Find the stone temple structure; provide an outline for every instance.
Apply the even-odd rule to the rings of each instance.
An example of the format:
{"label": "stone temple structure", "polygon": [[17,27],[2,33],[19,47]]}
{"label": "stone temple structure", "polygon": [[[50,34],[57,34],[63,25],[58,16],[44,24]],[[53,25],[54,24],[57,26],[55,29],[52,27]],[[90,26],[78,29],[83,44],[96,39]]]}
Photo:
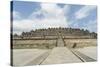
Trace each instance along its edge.
{"label": "stone temple structure", "polygon": [[55,28],[41,29],[32,30],[29,32],[22,32],[22,34],[20,35],[14,34],[13,37],[15,39],[22,39],[29,38],[27,39],[36,38],[58,38],[60,34],[61,37],[62,35],[62,38],[97,38],[97,33],[93,32],[90,32],[87,30],[75,28],[64,28],[58,27],[60,28]]}
{"label": "stone temple structure", "polygon": [[11,42],[11,47],[13,54],[12,52],[13,56],[13,61],[12,65],[18,66],[27,65],[36,65],[51,64],[72,63],[87,62],[91,62],[91,61],[93,62],[97,60],[97,33],[93,32],[89,32],[88,30],[72,28],[63,28],[59,27],[61,28],[56,28],[40,29],[32,30],[28,32],[23,32],[19,35],[17,34],[13,35]]}
{"label": "stone temple structure", "polygon": [[12,50],[13,58],[13,62],[12,64],[17,66],[18,64],[18,66],[23,65],[36,65],[51,64],[72,63],[87,62],[91,62],[91,61],[93,62],[97,60],[97,33],[93,32],[89,32],[88,30],[72,28],[63,28],[59,27],[61,28],[56,28],[40,29],[32,30],[28,32],[23,32],[19,35],[15,34],[13,37],[12,41],[11,42],[11,48],[13,51]]}
{"label": "stone temple structure", "polygon": [[88,30],[81,29],[75,28],[64,28],[58,27],[60,28],[56,28],[40,29],[32,30],[28,32],[22,32],[19,36],[18,34],[14,34],[12,38],[12,48],[37,48],[46,49],[44,48],[49,49],[47,48],[51,49],[58,46],[65,46],[69,48],[73,48],[77,47],[80,48],[78,47],[91,46],[96,46],[97,44],[97,33],[88,31]]}

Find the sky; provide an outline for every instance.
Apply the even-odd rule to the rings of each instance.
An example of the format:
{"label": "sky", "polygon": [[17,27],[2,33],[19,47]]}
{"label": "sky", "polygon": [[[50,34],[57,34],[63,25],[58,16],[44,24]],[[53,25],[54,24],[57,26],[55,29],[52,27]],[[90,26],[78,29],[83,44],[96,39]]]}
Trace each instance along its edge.
{"label": "sky", "polygon": [[33,30],[43,28],[59,27],[63,27],[70,28],[68,27],[75,28],[86,29],[90,31],[91,32],[97,32],[97,6],[93,5],[79,5],[69,4],[55,3],[51,3],[37,2],[33,2],[17,1],[13,1],[13,4],[11,1],[11,12],[13,15],[13,33],[21,34],[24,31],[25,32],[29,31],[33,29]]}

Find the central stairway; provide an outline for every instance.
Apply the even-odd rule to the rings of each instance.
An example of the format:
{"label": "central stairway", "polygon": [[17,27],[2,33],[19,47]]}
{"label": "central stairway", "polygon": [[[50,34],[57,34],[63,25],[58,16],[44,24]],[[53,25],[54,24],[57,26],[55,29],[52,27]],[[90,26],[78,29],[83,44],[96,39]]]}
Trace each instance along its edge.
{"label": "central stairway", "polygon": [[53,48],[50,54],[41,64],[56,64],[69,63],[82,62],[79,58],[74,55],[67,47],[64,47],[64,42],[61,36],[59,36],[58,39],[57,43],[57,47]]}

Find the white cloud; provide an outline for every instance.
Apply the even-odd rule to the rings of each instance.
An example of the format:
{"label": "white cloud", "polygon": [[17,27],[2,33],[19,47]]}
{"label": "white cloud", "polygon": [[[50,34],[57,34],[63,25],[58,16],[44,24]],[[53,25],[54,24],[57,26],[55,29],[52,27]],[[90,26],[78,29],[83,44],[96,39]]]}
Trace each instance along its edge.
{"label": "white cloud", "polygon": [[45,12],[46,19],[47,18],[66,18],[65,13],[67,13],[69,11],[69,7],[70,6],[66,5],[62,8],[60,7],[56,4],[46,3],[42,3],[41,6],[41,11],[44,12]]}
{"label": "white cloud", "polygon": [[86,17],[91,13],[89,12],[97,7],[95,6],[85,6],[83,7],[75,13],[75,18],[77,19],[81,19]]}
{"label": "white cloud", "polygon": [[[68,27],[68,23],[67,25],[68,22],[66,17],[64,13],[68,12],[69,11],[69,7],[67,6],[65,6],[62,8],[55,4],[43,3],[41,3],[41,9],[36,11],[37,12],[32,11],[34,12],[28,17],[30,18],[20,20],[19,22],[19,20],[15,20],[13,21],[14,25],[13,28],[14,26],[14,32],[18,32],[16,33],[20,32],[19,33],[23,31],[30,31],[32,29],[44,28],[53,27]],[[44,18],[42,19],[37,18],[36,16],[41,14],[42,14],[43,14]],[[20,29],[20,31],[16,31],[16,29]],[[21,14],[17,14],[18,18],[20,15]]]}
{"label": "white cloud", "polygon": [[19,19],[21,19],[21,14],[17,11],[13,11],[13,18],[14,20]]}
{"label": "white cloud", "polygon": [[[41,3],[41,8],[34,12],[33,10],[33,13],[26,19],[22,19],[21,18],[21,14],[19,12],[15,11],[13,12],[13,16],[15,19],[13,21],[13,27],[14,31],[13,29],[14,33],[22,34],[20,33],[23,31],[29,31],[33,29],[45,28],[52,27],[69,27],[69,26],[74,24],[74,27],[78,28],[79,27],[78,24],[73,23],[76,21],[70,21],[70,23],[67,19],[67,16],[65,16],[65,12],[67,15],[70,9],[71,8],[67,5],[66,5],[62,8],[55,4],[47,3]],[[84,18],[89,15],[89,12],[95,8],[97,7],[93,6],[84,6],[84,7],[80,9],[80,10],[75,13],[75,15],[76,19],[80,19]],[[94,21],[90,21],[83,27],[80,28],[91,30],[89,31],[96,31],[97,27],[96,20]],[[37,18],[37,15],[43,15],[43,18],[41,19]],[[22,20],[18,20],[16,19],[20,19]]]}
{"label": "white cloud", "polygon": [[83,27],[81,28],[86,29],[87,29],[91,32],[97,32],[97,20],[91,20]]}
{"label": "white cloud", "polygon": [[33,21],[26,19],[28,20],[17,20],[13,21],[13,30],[15,34],[17,32],[19,34],[23,31],[27,31],[32,29],[33,25],[32,27],[33,23]]}
{"label": "white cloud", "polygon": [[[44,15],[44,19],[40,20],[39,23],[42,24],[47,27],[61,27],[59,26],[67,27],[68,26],[67,23],[68,22],[66,17],[64,13],[65,12],[68,11],[67,8],[69,8],[65,6],[64,8],[60,8],[58,5],[49,3],[42,3],[41,6],[41,8],[38,13],[42,13]],[[34,13],[33,11],[33,15],[34,17]],[[65,7],[66,9],[66,11],[65,11]],[[41,22],[40,23],[40,21],[41,21]]]}
{"label": "white cloud", "polygon": [[33,19],[36,15],[42,14],[46,17],[44,18],[61,18],[65,17],[64,14],[68,12],[69,8],[69,6],[67,6],[67,5],[62,8],[57,5],[58,4],[46,3],[41,3],[40,7],[41,5],[41,9],[37,11],[32,13],[30,17],[31,18]]}
{"label": "white cloud", "polygon": [[[17,31],[17,33],[21,33],[23,31],[29,31],[33,29],[45,28],[52,27],[66,27],[68,25],[65,23],[61,23],[66,21],[65,20],[65,19],[60,20],[58,19],[55,20],[55,17],[54,19],[52,18],[50,19],[45,19],[41,20],[37,19],[39,20],[36,19],[32,20],[28,19],[24,20],[17,20],[13,22],[13,26],[15,34]],[[51,24],[51,22],[52,22],[52,23]],[[16,31],[16,29],[17,29],[17,30]]]}

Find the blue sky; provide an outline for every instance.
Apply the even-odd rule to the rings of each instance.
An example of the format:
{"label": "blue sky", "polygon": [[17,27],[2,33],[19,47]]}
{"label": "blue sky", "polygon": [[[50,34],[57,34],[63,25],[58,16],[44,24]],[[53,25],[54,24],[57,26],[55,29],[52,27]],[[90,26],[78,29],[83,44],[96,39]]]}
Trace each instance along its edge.
{"label": "blue sky", "polygon": [[13,1],[13,10],[10,11],[13,13],[13,32],[16,33],[20,34],[23,31],[29,31],[33,29],[33,30],[41,28],[56,27],[69,27],[76,28],[87,29],[91,32],[97,32],[97,7],[94,5],[77,5],[67,4],[53,3],[49,3],[37,2],[33,2],[17,1]]}

